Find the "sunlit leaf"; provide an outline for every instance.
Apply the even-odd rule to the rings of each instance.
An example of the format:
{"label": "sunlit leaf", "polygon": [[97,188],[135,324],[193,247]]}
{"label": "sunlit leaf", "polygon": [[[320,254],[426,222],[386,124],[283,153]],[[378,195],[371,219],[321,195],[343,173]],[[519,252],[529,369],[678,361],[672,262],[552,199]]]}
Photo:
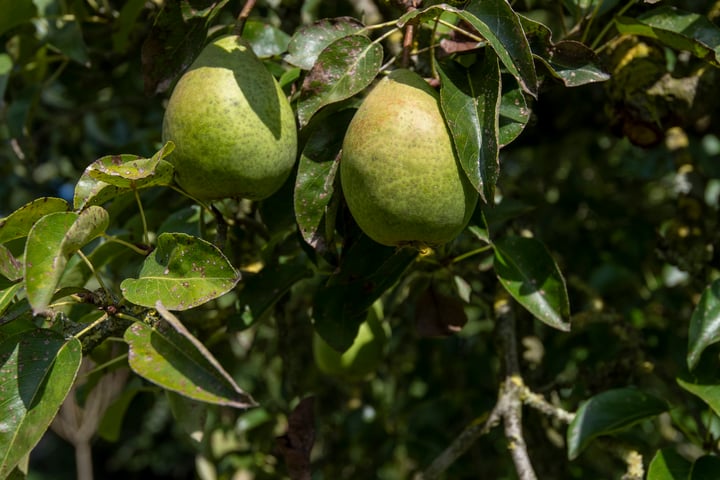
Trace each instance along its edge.
{"label": "sunlit leaf", "polygon": [[92,206],[80,213],[70,212],[62,212],[49,214],[37,221],[28,235],[25,252],[25,285],[28,299],[35,313],[43,312],[49,304],[70,257],[81,248],[104,232],[109,222],[109,215],[102,207]]}
{"label": "sunlit leaf", "polygon": [[4,245],[0,243],[0,275],[11,281],[16,281],[22,277],[23,269],[22,262],[16,259],[15,257]]}
{"label": "sunlit leaf", "polygon": [[486,52],[481,61],[475,63],[469,68],[461,68],[455,64],[437,65],[442,81],[440,92],[441,105],[445,119],[452,135],[461,166],[473,185],[485,202],[492,202],[499,169],[498,151],[499,113],[501,89],[500,74],[497,58],[492,52]]}
{"label": "sunlit leaf", "polygon": [[552,33],[545,25],[521,16],[521,22],[530,44],[531,49],[535,58],[541,61],[551,75],[561,81],[567,87],[572,87],[609,80],[610,76],[602,67],[599,59],[592,49],[579,42],[567,40],[556,43],[552,42]]}
{"label": "sunlit leaf", "polygon": [[240,408],[247,408],[255,404],[254,400],[240,388],[201,342],[188,331],[177,318],[168,311],[158,301],[158,310],[162,317],[153,328],[138,321],[127,329],[124,337],[129,346],[129,363],[134,372],[155,384],[184,396],[203,402]]}
{"label": "sunlit leaf", "polygon": [[303,82],[302,88],[297,110],[301,125],[305,125],[316,112],[324,106],[347,99],[369,86],[378,73],[382,64],[383,56],[383,47],[378,43],[372,42],[368,37],[361,35],[351,35],[336,40],[323,50]]}
{"label": "sunlit leaf", "polygon": [[648,469],[647,480],[689,480],[692,464],[673,449],[667,448],[658,451],[650,462]]}
{"label": "sunlit leaf", "polygon": [[248,20],[245,25],[243,32],[243,37],[249,42],[254,53],[260,58],[266,58],[280,55],[287,50],[291,37],[281,30],[269,24],[258,21]]}
{"label": "sunlit leaf", "polygon": [[22,458],[29,453],[41,439],[68,393],[74,381],[82,358],[80,342],[74,338],[67,339],[54,331],[44,329],[23,332],[0,341],[0,434],[0,478],[6,478]]}
{"label": "sunlit leaf", "polygon": [[12,59],[9,55],[4,53],[0,53],[0,108],[2,108],[4,102],[3,100],[10,75],[13,65]]}
{"label": "sunlit leaf", "polygon": [[363,28],[363,24],[351,17],[338,17],[319,20],[312,24],[298,29],[288,44],[288,54],[284,59],[289,63],[305,70],[310,70],[317,60],[321,52],[333,42],[343,37],[355,34]]}
{"label": "sunlit leaf", "polygon": [[691,381],[680,378],[677,378],[677,383],[684,389],[700,398],[712,408],[716,415],[720,416],[720,382],[708,382],[695,380]]}
{"label": "sunlit leaf", "polygon": [[555,261],[541,242],[533,238],[510,236],[492,242],[495,252],[494,269],[501,283],[514,298],[537,318],[552,327],[564,331],[570,330],[569,301],[564,279]]}
{"label": "sunlit leaf", "polygon": [[163,233],[158,237],[156,249],[146,258],[137,279],[125,279],[121,284],[122,295],[129,301],[135,304],[153,308],[158,300],[170,310],[184,310],[198,306],[231,291],[239,280],[239,274],[219,249],[205,240],[182,233]]}
{"label": "sunlit leaf", "polygon": [[621,388],[600,393],[581,404],[567,430],[568,458],[574,460],[597,436],[608,435],[626,429],[638,422],[655,416],[668,410],[668,406],[665,401],[634,388]]}
{"label": "sunlit leaf", "polygon": [[68,211],[70,207],[66,201],[60,198],[48,197],[41,197],[30,202],[24,205],[6,217],[0,220],[0,244],[19,238],[25,237],[37,220],[51,213]]}
{"label": "sunlit leaf", "polygon": [[334,230],[333,215],[328,216],[331,201],[335,192],[336,175],[339,164],[339,156],[345,131],[353,115],[353,110],[344,110],[330,117],[319,125],[311,134],[302,153],[299,163],[294,192],[294,207],[297,223],[304,240],[316,250],[322,252],[328,248],[328,243]]}
{"label": "sunlit leaf", "polygon": [[715,65],[720,65],[720,28],[715,25],[704,15],[683,11],[671,6],[662,6],[656,9],[643,13],[636,18],[620,17],[616,19],[616,27],[621,33],[638,35],[656,39],[664,45],[677,50],[687,51],[700,58]]}
{"label": "sunlit leaf", "polygon": [[691,370],[696,367],[704,350],[709,346],[720,341],[720,280],[716,280],[704,290],[699,302],[694,311],[690,320],[688,339],[688,348],[687,361],[688,365]]}
{"label": "sunlit leaf", "polygon": [[16,283],[0,291],[0,315],[2,315],[5,311],[12,303],[15,297],[15,296],[22,286],[22,283]]}

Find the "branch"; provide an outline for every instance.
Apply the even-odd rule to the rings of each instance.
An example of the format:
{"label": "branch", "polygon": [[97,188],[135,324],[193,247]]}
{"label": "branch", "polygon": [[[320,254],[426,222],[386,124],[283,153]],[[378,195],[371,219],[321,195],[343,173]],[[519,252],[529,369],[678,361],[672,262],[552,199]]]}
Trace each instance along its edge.
{"label": "branch", "polygon": [[247,0],[238,16],[234,30],[233,34],[240,36],[242,35],[246,22],[250,15],[250,14],[256,3],[256,0]]}

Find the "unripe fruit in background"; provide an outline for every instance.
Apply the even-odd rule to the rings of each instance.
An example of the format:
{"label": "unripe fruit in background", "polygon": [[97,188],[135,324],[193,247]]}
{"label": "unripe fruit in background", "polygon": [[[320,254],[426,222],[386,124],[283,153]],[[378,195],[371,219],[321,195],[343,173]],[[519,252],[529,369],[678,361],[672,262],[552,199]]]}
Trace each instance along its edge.
{"label": "unripe fruit in background", "polygon": [[289,175],[295,161],[297,150],[297,131],[293,112],[281,88],[245,40],[237,36],[225,36],[206,46],[195,61],[177,83],[169,100],[163,122],[163,140],[175,142],[175,151],[167,158],[174,164],[177,183],[190,194],[203,200],[237,197],[259,200],[268,197],[278,190]]}
{"label": "unripe fruit in background", "polygon": [[381,80],[367,96],[351,121],[344,139],[341,163],[341,182],[345,198],[352,215],[362,230],[378,243],[394,246],[407,245],[423,246],[443,244],[455,238],[466,226],[475,207],[478,195],[457,162],[450,134],[442,116],[437,93],[418,75],[408,70],[400,69]]}
{"label": "unripe fruit in background", "polygon": [[380,302],[375,302],[369,311],[366,319],[361,325],[354,341],[350,348],[342,353],[335,350],[315,332],[313,340],[313,351],[316,365],[320,371],[328,375],[354,380],[361,380],[376,370],[384,356],[384,352],[388,337],[388,333],[382,323],[382,308]]}

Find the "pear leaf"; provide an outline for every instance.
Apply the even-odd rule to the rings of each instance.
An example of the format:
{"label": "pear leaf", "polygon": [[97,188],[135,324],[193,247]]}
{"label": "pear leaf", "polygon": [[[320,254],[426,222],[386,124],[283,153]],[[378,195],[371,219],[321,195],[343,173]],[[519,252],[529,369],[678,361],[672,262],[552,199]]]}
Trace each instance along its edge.
{"label": "pear leaf", "polygon": [[26,237],[33,225],[41,218],[51,213],[68,211],[70,207],[66,201],[60,198],[50,197],[42,197],[29,202],[13,212],[8,216],[0,220],[0,245],[15,239]]}

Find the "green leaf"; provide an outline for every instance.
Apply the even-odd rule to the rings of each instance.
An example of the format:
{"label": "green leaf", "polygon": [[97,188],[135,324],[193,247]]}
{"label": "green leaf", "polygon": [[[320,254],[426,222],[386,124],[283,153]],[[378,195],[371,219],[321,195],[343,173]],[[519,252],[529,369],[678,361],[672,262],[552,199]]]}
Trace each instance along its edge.
{"label": "green leaf", "polygon": [[39,329],[25,332],[3,339],[0,343],[0,431],[0,478],[5,478],[24,456],[28,454],[39,441],[47,429],[67,395],[75,379],[82,358],[80,342],[74,338],[67,339],[52,330]]}
{"label": "green leaf", "polygon": [[303,264],[276,264],[266,266],[256,274],[244,278],[242,288],[238,294],[237,304],[241,312],[231,317],[227,322],[228,328],[231,332],[248,328],[264,317],[273,306],[293,285],[301,280],[312,276],[312,271]]}
{"label": "green leaf", "polygon": [[704,350],[711,345],[720,341],[720,279],[715,281],[705,289],[692,315],[689,326],[687,364],[690,370],[694,369],[697,365]]}
{"label": "green leaf", "polygon": [[716,480],[718,477],[718,473],[720,470],[720,458],[714,455],[704,455],[695,460],[692,466],[691,474],[688,480]]}
{"label": "green leaf", "polygon": [[25,280],[27,297],[35,313],[43,312],[49,304],[70,257],[82,247],[102,234],[108,226],[109,215],[102,207],[92,206],[78,214],[74,212],[62,212],[49,214],[37,221],[28,235],[25,251]]}
{"label": "green leaf", "polygon": [[667,448],[658,451],[649,464],[648,471],[647,480],[689,480],[692,466],[690,462],[676,452],[674,449]]}
{"label": "green leaf", "polygon": [[319,20],[312,24],[298,29],[291,39],[288,45],[288,55],[283,59],[288,63],[306,70],[310,70],[317,60],[321,52],[333,42],[343,37],[355,34],[365,26],[353,17],[339,17]]}
{"label": "green leaf", "polygon": [[4,101],[3,100],[10,75],[13,67],[13,63],[12,59],[9,55],[5,53],[1,53],[0,56],[0,108],[3,108]]}
{"label": "green leaf", "polygon": [[345,131],[353,115],[353,110],[345,110],[335,114],[322,122],[310,135],[300,158],[294,192],[294,207],[296,220],[303,239],[315,250],[322,253],[329,248],[335,225],[331,202],[335,192],[336,176],[339,164],[339,156]]}
{"label": "green leaf", "polygon": [[501,92],[500,74],[497,57],[493,52],[486,52],[481,61],[475,63],[469,68],[462,68],[455,64],[437,65],[441,80],[440,99],[444,117],[452,135],[454,144],[462,167],[470,181],[486,203],[493,201],[495,186],[499,171],[498,146],[499,124],[499,112]]}
{"label": "green leaf", "polygon": [[84,66],[89,67],[90,63],[87,46],[84,41],[79,23],[74,20],[66,20],[62,17],[50,20],[42,19],[43,27],[46,31],[46,38],[48,43],[64,54],[70,59]]}
{"label": "green leaf", "polygon": [[616,26],[619,32],[625,34],[632,34],[656,39],[664,45],[679,51],[688,51],[697,57],[715,65],[720,65],[720,29],[703,15],[688,12],[669,6],[663,6],[642,14],[636,18],[620,17],[616,19]]}
{"label": "green leaf", "polygon": [[281,30],[269,24],[258,21],[250,20],[246,22],[243,32],[243,37],[249,42],[254,53],[260,58],[267,58],[277,56],[281,54],[287,50],[291,37]]}
{"label": "green leaf", "polygon": [[509,72],[514,76],[522,90],[537,98],[537,79],[530,46],[523,30],[519,17],[505,0],[473,0],[462,10],[457,12],[460,17],[472,25],[487,40]]}
{"label": "green leaf", "polygon": [[76,209],[81,209],[91,205],[101,205],[118,196],[134,189],[139,189],[157,186],[167,186],[173,184],[173,165],[163,159],[174,150],[173,142],[167,142],[152,158],[148,159],[135,155],[126,154],[105,156],[95,161],[87,167],[76,184],[73,203]]}
{"label": "green leaf", "polygon": [[522,91],[517,85],[514,79],[505,78],[502,82],[503,93],[500,100],[499,119],[498,141],[501,148],[509,144],[517,138],[522,132],[526,126],[530,118],[530,110],[528,106],[524,95]]}
{"label": "green leaf", "polygon": [[0,220],[0,244],[6,243],[12,240],[25,237],[31,229],[35,222],[46,215],[57,212],[66,212],[71,208],[66,201],[60,198],[48,197],[43,197],[34,200],[24,205],[6,217]]}
{"label": "green leaf", "polygon": [[665,401],[657,398],[634,388],[622,388],[604,392],[592,397],[581,405],[569,426],[567,434],[568,456],[570,460],[575,459],[597,436],[608,435],[626,429],[638,422],[667,411],[668,407]]}
{"label": "green leaf", "polygon": [[567,87],[572,87],[609,80],[610,76],[602,67],[599,59],[592,49],[577,41],[561,41],[553,44],[551,31],[545,25],[520,15],[521,24],[529,40],[531,49],[535,58],[542,62],[550,75],[559,80]]}
{"label": "green leaf", "polygon": [[2,315],[5,311],[12,303],[15,297],[15,296],[22,286],[22,283],[17,283],[0,291],[0,315]]}
{"label": "green leaf", "polygon": [[564,278],[553,258],[541,242],[533,238],[510,236],[494,241],[493,245],[495,253],[494,267],[497,276],[504,287],[514,298],[537,318],[551,327],[564,331],[569,331],[570,327],[569,301]]}
{"label": "green leaf", "polygon": [[361,35],[351,35],[339,39],[335,41],[322,51],[317,61],[304,79],[298,104],[297,111],[301,125],[306,125],[312,116],[324,106],[347,99],[369,86],[380,70],[383,58],[383,49],[380,44],[372,42],[368,37]]}
{"label": "green leaf", "polygon": [[334,349],[341,352],[347,350],[352,344],[357,334],[360,325],[365,319],[367,311],[375,301],[388,289],[393,286],[404,272],[416,260],[417,250],[410,248],[393,248],[380,245],[363,235],[357,241],[345,254],[341,261],[339,271],[328,279],[327,284],[316,291],[313,303],[313,314],[316,332]]}
{"label": "green leaf", "polygon": [[677,378],[676,381],[682,388],[703,400],[706,403],[712,408],[716,415],[720,416],[720,382],[709,382],[697,380],[690,381],[681,378]]}
{"label": "green leaf", "polygon": [[205,240],[182,233],[164,233],[159,236],[156,249],[146,258],[137,279],[125,279],[121,284],[122,295],[129,301],[140,306],[154,307],[156,302],[160,300],[169,310],[186,310],[200,305],[223,295],[235,287],[239,279],[239,274],[219,249]]}
{"label": "green leaf", "polygon": [[120,10],[115,22],[112,35],[113,51],[123,53],[132,45],[131,40],[132,31],[139,27],[138,18],[142,11],[145,5],[145,0],[127,0]]}
{"label": "green leaf", "polygon": [[0,0],[0,11],[3,15],[0,15],[0,36],[12,28],[27,22],[37,15],[37,10],[34,2],[26,0]]}
{"label": "green leaf", "polygon": [[23,267],[22,262],[18,261],[8,249],[2,244],[0,244],[0,275],[11,281],[16,281],[22,277]]}
{"label": "green leaf", "polygon": [[124,337],[129,346],[129,365],[135,373],[163,388],[202,402],[239,408],[247,408],[255,405],[254,400],[240,388],[206,348],[159,302],[156,307],[162,316],[153,327],[137,322],[126,330]]}

